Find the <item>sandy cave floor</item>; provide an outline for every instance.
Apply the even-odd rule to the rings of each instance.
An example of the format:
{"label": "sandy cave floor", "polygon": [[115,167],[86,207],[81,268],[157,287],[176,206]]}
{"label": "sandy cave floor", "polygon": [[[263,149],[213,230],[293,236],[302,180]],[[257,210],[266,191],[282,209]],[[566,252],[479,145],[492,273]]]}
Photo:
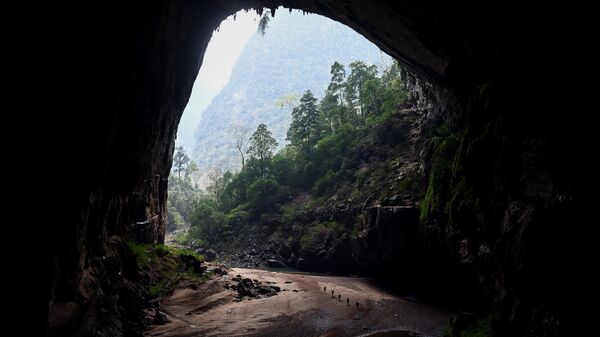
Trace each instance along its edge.
{"label": "sandy cave floor", "polygon": [[[450,316],[447,311],[422,303],[407,300],[393,295],[375,286],[366,278],[323,276],[279,272],[251,269],[235,268],[227,270],[229,274],[215,277],[195,290],[190,288],[176,289],[172,295],[162,301],[162,309],[171,321],[165,325],[153,326],[145,336],[283,336],[287,337],[306,336],[407,336],[415,334],[425,336],[441,336]],[[238,300],[236,291],[224,287],[226,283],[234,284],[233,278],[238,275],[280,287],[281,291],[276,296]],[[391,330],[400,332],[383,334],[378,332]],[[338,294],[342,294],[342,301],[338,301]],[[323,287],[327,287],[327,293],[323,293]],[[348,297],[351,305],[345,304]],[[358,311],[355,304],[358,300],[359,306]],[[334,298],[330,295],[334,289]]]}

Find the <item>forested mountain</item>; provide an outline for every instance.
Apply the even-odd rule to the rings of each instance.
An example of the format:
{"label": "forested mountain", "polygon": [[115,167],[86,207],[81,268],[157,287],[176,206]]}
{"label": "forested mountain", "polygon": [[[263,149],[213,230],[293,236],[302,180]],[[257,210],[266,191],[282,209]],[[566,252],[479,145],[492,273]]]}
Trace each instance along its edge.
{"label": "forested mountain", "polygon": [[[405,74],[396,62],[378,73],[376,66],[356,60],[346,66],[335,61],[326,72],[330,79],[323,97],[319,100],[310,90],[306,90],[292,108],[291,121],[286,133],[287,146],[277,152],[278,142],[265,124],[260,124],[247,140],[248,146],[243,168],[235,173],[228,172],[212,178],[206,194],[192,192],[188,187],[193,178],[193,163],[187,160],[182,148],[178,149],[174,159],[175,174],[171,179],[178,184],[170,185],[169,216],[173,221],[171,228],[184,228],[189,223],[189,232],[177,238],[179,242],[189,247],[211,247],[220,252],[221,259],[234,265],[249,266],[264,265],[268,259],[302,269],[344,272],[380,272],[384,262],[399,258],[407,251],[390,249],[390,243],[402,235],[389,219],[401,217],[406,229],[417,223],[418,213],[416,202],[424,197],[425,185],[419,162],[420,111],[408,99]],[[367,240],[368,229],[376,224],[389,227],[380,239],[371,237]],[[433,201],[426,196],[423,217],[427,217]],[[379,249],[376,253],[371,248],[373,240],[380,240]],[[387,219],[379,218],[381,206]]]}
{"label": "forested mountain", "polygon": [[202,113],[201,120],[195,131],[195,146],[191,156],[198,164],[202,172],[217,166],[221,170],[241,168],[242,162],[240,152],[247,152],[247,141],[236,145],[236,134],[247,140],[259,124],[265,124],[272,133],[280,148],[286,144],[286,133],[291,121],[291,101],[297,102],[305,90],[310,89],[316,97],[321,98],[331,77],[329,68],[336,61],[346,65],[355,60],[362,60],[366,63],[381,66],[391,63],[391,59],[363,37],[346,26],[317,15],[304,15],[298,12],[280,11],[271,19],[264,35],[258,33],[251,38],[234,66],[229,82]]}

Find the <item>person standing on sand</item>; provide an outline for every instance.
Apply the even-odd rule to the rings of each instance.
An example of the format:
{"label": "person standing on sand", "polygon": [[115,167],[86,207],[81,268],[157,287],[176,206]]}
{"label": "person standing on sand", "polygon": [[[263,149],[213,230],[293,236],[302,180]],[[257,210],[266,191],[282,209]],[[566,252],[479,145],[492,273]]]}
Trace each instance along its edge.
{"label": "person standing on sand", "polygon": [[324,286],[324,287],[323,290],[324,288],[324,293],[326,293],[326,286]]}
{"label": "person standing on sand", "polygon": [[349,306],[349,301],[350,301],[348,297],[347,299],[347,306]]}
{"label": "person standing on sand", "polygon": [[359,302],[356,302],[356,306],[358,312],[359,310]]}
{"label": "person standing on sand", "polygon": [[332,298],[336,298],[334,296],[334,290],[331,291]]}
{"label": "person standing on sand", "polygon": [[338,295],[338,301],[341,302],[341,295]]}

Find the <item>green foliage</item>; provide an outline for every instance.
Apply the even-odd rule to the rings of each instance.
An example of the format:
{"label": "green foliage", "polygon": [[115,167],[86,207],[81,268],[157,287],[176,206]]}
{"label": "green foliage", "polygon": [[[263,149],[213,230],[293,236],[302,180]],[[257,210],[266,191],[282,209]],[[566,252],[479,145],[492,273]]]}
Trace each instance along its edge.
{"label": "green foliage", "polygon": [[[348,27],[324,17],[316,15],[304,15],[296,10],[291,13],[282,11],[272,18],[266,10],[262,12],[269,21],[267,32],[264,36],[257,34],[248,41],[232,70],[228,83],[204,110],[194,133],[194,150],[188,154],[199,163],[203,172],[214,166],[233,171],[241,168],[239,151],[234,147],[230,131],[233,127],[241,125],[254,131],[260,123],[266,124],[279,144],[278,151],[285,147],[285,140],[289,126],[292,108],[297,105],[292,96],[299,98],[308,88],[316,96],[323,97],[331,78],[329,68],[335,59],[340,64],[347,64],[355,60],[362,60],[368,64],[379,64],[382,60],[388,63],[391,59],[365,38]],[[280,99],[287,96],[292,100]],[[344,76],[340,82],[346,81]]]}
{"label": "green foliage", "polygon": [[260,215],[261,213],[276,210],[277,204],[281,197],[280,190],[280,185],[274,179],[264,178],[259,178],[249,186],[247,191],[248,197],[249,207],[253,210],[256,215]]}
{"label": "green foliage", "polygon": [[265,124],[260,124],[250,139],[250,145],[247,152],[249,154],[254,158],[258,159],[260,164],[260,172],[262,177],[265,177],[266,171],[266,161],[272,157],[274,151],[278,144],[276,140],[273,138],[271,133],[268,129]]}
{"label": "green foliage", "polygon": [[[192,256],[197,260],[201,262],[204,262],[205,258],[202,254],[198,254],[188,249],[179,247],[168,247],[168,252],[175,255],[175,256],[179,256],[183,255]],[[166,248],[167,248],[167,246],[162,246]]]}
{"label": "green foliage", "polygon": [[309,156],[314,146],[319,139],[321,132],[318,117],[317,100],[313,95],[311,91],[307,90],[300,100],[300,105],[296,107],[292,110],[292,122],[287,133],[287,138],[292,146],[299,148],[303,155]]}
{"label": "green foliage", "polygon": [[172,205],[173,204],[168,204],[167,208],[169,223],[171,223],[170,229],[174,229],[183,227],[184,223],[183,217],[181,215],[177,208]]}
{"label": "green foliage", "polygon": [[[331,66],[331,81],[320,103],[310,90],[306,91],[292,111],[292,122],[287,134],[291,144],[274,154],[277,143],[266,126],[262,123],[250,138],[248,152],[250,156],[243,168],[237,173],[226,173],[220,178],[214,180],[220,192],[211,194],[213,198],[198,198],[192,211],[190,237],[208,242],[222,240],[229,235],[239,232],[245,226],[254,226],[258,233],[271,233],[276,230],[285,231],[300,223],[312,223],[315,219],[313,209],[327,204],[332,200],[354,201],[365,200],[369,197],[382,198],[391,196],[385,192],[395,188],[395,193],[412,192],[419,180],[412,176],[410,182],[390,180],[390,172],[395,172],[400,164],[398,157],[404,150],[397,146],[405,143],[401,121],[397,116],[397,110],[406,99],[405,90],[401,85],[399,68],[396,63],[389,69],[384,70],[382,77],[377,77],[377,67],[358,61],[350,63],[350,73],[346,78],[345,67],[338,61]],[[334,221],[298,228],[302,235],[300,242],[302,249],[313,250],[333,235],[339,235],[346,229]]]}
{"label": "green foliage", "polygon": [[287,186],[291,189],[301,187],[302,169],[300,166],[300,160],[297,159],[298,155],[297,151],[293,148],[288,146],[274,156],[270,164],[270,176],[284,186]]}
{"label": "green foliage", "polygon": [[215,200],[206,198],[199,201],[193,211],[191,217],[190,235],[193,237],[206,238],[220,235],[225,228],[225,218],[223,213],[219,211]]}
{"label": "green foliage", "polygon": [[171,175],[169,179],[167,206],[167,230],[171,231],[189,226],[191,214],[197,200],[203,197],[203,193],[192,181],[191,177],[180,177]]}
{"label": "green foliage", "polygon": [[162,244],[156,244],[154,248],[154,254],[155,254],[160,257],[165,256],[171,252],[171,251],[168,246],[166,246]]}
{"label": "green foliage", "polygon": [[381,79],[382,84],[381,88],[382,103],[381,108],[384,113],[392,113],[396,111],[401,104],[405,103],[408,98],[408,92],[405,90],[404,85],[401,79],[401,69],[398,62],[394,62],[388,69],[384,69]]}
{"label": "green foliage", "polygon": [[131,241],[126,241],[127,246],[134,256],[138,265],[142,272],[150,274],[150,282],[148,290],[149,294],[152,298],[164,295],[172,291],[178,281],[183,279],[194,282],[199,283],[203,282],[208,275],[198,275],[192,271],[188,270],[181,262],[178,257],[182,255],[192,256],[200,262],[204,262],[204,257],[190,250],[165,246],[161,244],[157,245],[141,244]]}
{"label": "green foliage", "polygon": [[276,106],[281,109],[288,108],[286,109],[293,110],[295,106],[296,107],[299,101],[299,96],[295,94],[287,94],[280,97],[276,100],[275,105]]}
{"label": "green foliage", "polygon": [[144,244],[140,244],[130,240],[126,242],[129,249],[134,256],[139,267],[143,269],[148,268],[151,262],[150,245]]}
{"label": "green foliage", "polygon": [[225,217],[225,220],[230,228],[240,228],[249,222],[251,217],[249,212],[243,209],[249,206],[248,204],[244,204],[228,212]]}
{"label": "green foliage", "polygon": [[350,73],[344,86],[346,102],[351,111],[354,111],[364,117],[370,113],[378,113],[380,105],[379,104],[379,81],[377,77],[377,67],[373,65],[368,65],[361,61],[355,61],[349,64]]}
{"label": "green foliage", "polygon": [[175,151],[175,152],[173,160],[173,166],[175,171],[178,175],[178,178],[181,179],[181,173],[186,171],[190,162],[190,159],[185,152],[183,146],[178,146]]}
{"label": "green foliage", "polygon": [[319,178],[312,188],[313,194],[317,195],[321,195],[325,194],[328,190],[332,190],[335,185],[339,179],[339,173],[334,172],[330,170],[326,174]]}
{"label": "green foliage", "polygon": [[431,145],[434,149],[431,171],[429,177],[428,187],[421,205],[421,212],[420,217],[423,222],[427,221],[432,215],[440,213],[444,211],[444,206],[439,198],[440,194],[448,188],[448,182],[451,176],[452,164],[454,161],[459,144],[457,136],[452,134],[443,134],[431,139]]}
{"label": "green foliage", "polygon": [[342,227],[338,223],[334,221],[330,221],[328,222],[322,222],[307,228],[305,233],[300,240],[301,250],[305,252],[315,251],[327,243],[332,235],[337,235],[342,232]]}
{"label": "green foliage", "polygon": [[[192,256],[200,262],[204,261],[204,257],[188,250],[161,245],[142,245],[145,258],[148,262],[142,269],[147,273],[150,279],[150,283],[148,287],[148,292],[151,298],[155,298],[167,295],[172,292],[176,285],[183,280],[198,284],[205,282],[211,276],[207,272],[200,275],[189,269],[189,267],[178,257],[182,255]],[[134,248],[136,251],[140,251],[139,245],[132,243],[128,243],[130,249]]]}
{"label": "green foliage", "polygon": [[217,176],[212,180],[212,184],[207,187],[207,192],[211,195],[214,200],[219,200],[223,198],[226,188],[233,178],[233,174],[228,171],[221,176]]}
{"label": "green foliage", "polygon": [[456,326],[448,325],[445,330],[443,334],[444,337],[491,337],[491,315],[487,315],[476,322],[468,325],[464,327],[458,328]]}
{"label": "green foliage", "polygon": [[347,154],[349,149],[353,148],[356,144],[357,138],[359,132],[357,128],[350,124],[343,124],[338,130],[337,134],[324,137],[317,144],[316,149],[316,153],[314,158],[315,162],[319,163],[321,174],[330,171],[338,171],[341,167],[343,161]]}
{"label": "green foliage", "polygon": [[284,205],[281,207],[282,219],[284,222],[291,223],[295,219],[297,212],[297,206],[295,205],[287,204],[289,205]]}
{"label": "green foliage", "polygon": [[[195,203],[202,195],[202,191],[198,188],[196,179],[199,173],[198,167],[195,162],[191,161],[185,153],[183,147],[179,146],[176,150],[174,157],[173,167],[177,175],[170,175],[169,180],[167,206],[167,230],[172,231],[178,229],[187,227],[189,224],[189,219]],[[183,178],[180,174],[184,173]]]}

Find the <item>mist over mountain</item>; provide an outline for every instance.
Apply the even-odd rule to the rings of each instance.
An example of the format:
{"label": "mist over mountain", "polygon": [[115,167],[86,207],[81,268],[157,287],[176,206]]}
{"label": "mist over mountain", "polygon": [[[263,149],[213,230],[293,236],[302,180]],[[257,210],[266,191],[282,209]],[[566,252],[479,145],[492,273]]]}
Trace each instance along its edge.
{"label": "mist over mountain", "polygon": [[271,20],[264,36],[258,33],[250,39],[233,68],[229,82],[202,113],[194,134],[195,142],[191,155],[202,171],[215,167],[225,170],[238,169],[241,165],[240,155],[234,145],[232,130],[240,127],[249,130],[248,138],[260,123],[266,124],[279,144],[279,149],[285,145],[286,133],[291,120],[291,108],[284,106],[279,106],[275,103],[282,97],[288,95],[295,95],[299,98],[305,90],[310,89],[317,97],[321,97],[330,79],[329,69],[335,61],[347,65],[356,59],[381,67],[392,62],[391,59],[365,38],[344,25],[318,15],[304,15],[299,12],[280,11]]}

